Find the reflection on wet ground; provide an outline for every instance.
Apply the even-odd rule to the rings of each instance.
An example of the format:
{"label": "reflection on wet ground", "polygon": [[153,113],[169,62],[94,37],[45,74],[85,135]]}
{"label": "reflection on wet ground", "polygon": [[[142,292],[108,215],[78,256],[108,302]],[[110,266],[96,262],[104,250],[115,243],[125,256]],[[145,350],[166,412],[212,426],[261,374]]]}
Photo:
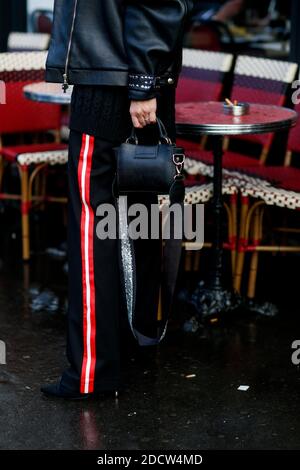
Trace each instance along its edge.
{"label": "reflection on wet ground", "polygon": [[[16,258],[4,256],[0,272],[0,339],[7,343],[7,365],[0,365],[0,449],[285,449],[300,449],[300,375],[298,367],[291,363],[291,344],[300,334],[296,283],[290,269],[285,284],[276,275],[271,278],[264,295],[280,304],[280,315],[274,319],[261,319],[240,314],[224,323],[211,326],[196,335],[185,335],[180,327],[181,315],[179,304],[166,339],[155,352],[132,351],[125,362],[127,382],[126,389],[117,401],[111,398],[83,403],[54,401],[43,398],[39,391],[40,384],[56,379],[66,364],[64,347],[67,278],[64,256],[55,256],[50,252],[33,256],[31,264],[23,266]],[[291,265],[289,260],[283,260],[282,269],[276,268],[276,274]],[[249,386],[248,392],[237,390],[242,385]]]}

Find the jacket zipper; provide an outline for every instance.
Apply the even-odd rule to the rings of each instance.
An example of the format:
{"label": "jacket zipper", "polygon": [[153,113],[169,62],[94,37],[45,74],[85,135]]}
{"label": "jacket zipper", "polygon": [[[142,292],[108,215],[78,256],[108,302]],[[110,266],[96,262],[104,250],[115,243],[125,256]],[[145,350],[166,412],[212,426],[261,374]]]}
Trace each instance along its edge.
{"label": "jacket zipper", "polygon": [[68,78],[68,68],[70,59],[70,55],[72,42],[74,30],[75,22],[77,11],[78,0],[75,0],[73,15],[71,28],[69,40],[68,44],[67,53],[63,78],[63,83],[62,87],[65,94],[69,87]]}

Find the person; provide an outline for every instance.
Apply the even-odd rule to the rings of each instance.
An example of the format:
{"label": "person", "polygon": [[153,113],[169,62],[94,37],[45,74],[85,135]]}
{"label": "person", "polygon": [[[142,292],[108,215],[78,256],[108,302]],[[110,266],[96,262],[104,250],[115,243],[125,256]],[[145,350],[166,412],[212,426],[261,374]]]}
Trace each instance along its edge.
{"label": "person", "polygon": [[245,0],[230,0],[226,2],[225,3],[225,4],[220,7],[217,12],[213,15],[212,19],[225,23],[236,17],[243,9],[245,5]]}
{"label": "person", "polygon": [[[175,141],[175,91],[182,60],[182,45],[185,26],[193,7],[193,0],[82,0],[55,0],[54,23],[46,67],[46,80],[52,82],[61,82],[64,90],[74,83],[71,107],[68,170],[69,188],[68,246],[69,280],[69,300],[67,354],[70,365],[57,383],[44,385],[41,390],[45,395],[70,399],[81,399],[107,392],[119,391],[123,384],[121,353],[121,340],[122,312],[124,307],[122,274],[119,259],[118,239],[97,239],[96,229],[99,218],[96,208],[103,203],[116,204],[112,189],[115,172],[114,149],[127,138],[133,125],[143,143],[152,143],[157,136],[156,118],[161,117],[171,139]],[[142,335],[151,336],[156,326],[159,288],[160,252],[157,240],[137,240],[135,244],[136,276],[137,280],[135,314],[136,327]],[[136,194],[133,199],[148,205],[157,202],[157,197]]]}
{"label": "person", "polygon": [[194,20],[213,20],[223,22],[225,23],[237,16],[242,11],[245,6],[245,0],[236,0],[218,1],[218,2],[214,0],[210,1],[203,1],[201,0],[196,2],[194,13]]}

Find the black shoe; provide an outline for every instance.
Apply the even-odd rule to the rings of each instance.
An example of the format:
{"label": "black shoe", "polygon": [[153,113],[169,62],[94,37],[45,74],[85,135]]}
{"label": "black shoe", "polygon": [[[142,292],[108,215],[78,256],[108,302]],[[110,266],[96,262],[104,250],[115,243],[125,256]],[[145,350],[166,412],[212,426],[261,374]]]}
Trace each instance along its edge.
{"label": "black shoe", "polygon": [[118,398],[118,391],[110,391],[99,393],[96,392],[84,394],[77,392],[73,392],[69,391],[62,386],[60,382],[56,383],[47,385],[41,387],[41,391],[45,396],[50,397],[61,398],[67,400],[84,400],[92,398],[98,398],[102,396],[107,396],[113,394],[116,399]]}

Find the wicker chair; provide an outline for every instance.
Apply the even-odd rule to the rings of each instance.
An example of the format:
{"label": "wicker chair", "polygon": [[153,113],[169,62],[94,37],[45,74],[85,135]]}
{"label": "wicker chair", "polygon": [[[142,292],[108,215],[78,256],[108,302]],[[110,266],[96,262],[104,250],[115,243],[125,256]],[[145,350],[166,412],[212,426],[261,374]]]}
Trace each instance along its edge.
{"label": "wicker chair", "polygon": [[47,10],[41,9],[43,10],[36,9],[38,10],[34,10],[31,16],[31,22],[32,30],[37,33],[42,33],[51,34],[52,27],[53,21],[53,11],[49,10]]}
{"label": "wicker chair", "polygon": [[[6,53],[0,54],[0,80],[6,83],[6,106],[0,106],[0,200],[16,200],[20,202],[22,233],[23,259],[27,261],[30,257],[30,244],[29,215],[33,204],[40,204],[46,201],[65,202],[65,198],[51,198],[47,193],[44,179],[39,192],[33,192],[40,185],[36,184],[37,178],[49,165],[57,164],[61,165],[67,163],[67,145],[60,143],[60,133],[61,111],[60,106],[33,102],[26,99],[23,94],[23,87],[29,83],[43,80],[46,56],[45,52],[29,52],[25,53]],[[54,131],[55,142],[11,145],[5,145],[5,139],[10,135],[44,134],[50,130]],[[20,193],[12,194],[9,190],[4,193],[5,175],[12,167],[16,167],[20,178]]]}
{"label": "wicker chair", "polygon": [[[184,48],[183,53],[183,67],[177,88],[176,103],[204,101],[218,101],[222,99],[224,92],[224,85],[228,76],[232,70],[233,62],[233,55],[229,54]],[[205,146],[206,140],[207,139],[203,138],[199,147],[199,142],[186,139],[177,139],[178,145],[183,147],[187,150],[189,149],[197,151]]]}
{"label": "wicker chair", "polygon": [[44,51],[48,49],[50,40],[50,34],[44,33],[36,33],[10,32],[8,39],[8,52],[35,51]]}
{"label": "wicker chair", "polygon": [[[177,103],[204,101],[217,101],[221,100],[224,94],[224,86],[233,66],[233,56],[230,54],[185,48],[183,52],[183,67],[177,90]],[[211,181],[212,173],[212,168],[198,162],[197,167],[191,159],[187,159],[186,168],[187,176],[186,203],[207,203],[212,199],[213,193],[213,185]],[[235,205],[233,210],[225,203],[225,207],[228,217],[228,242],[225,243],[225,247],[231,250],[236,245],[236,220]],[[193,150],[197,152],[205,146],[206,139],[205,137],[199,142],[181,138],[177,138],[177,145],[184,147],[188,156]],[[187,243],[186,264],[186,270],[197,270],[199,262],[199,253],[187,249],[191,246]],[[230,196],[232,200],[236,200],[236,190],[233,186],[228,185],[224,182],[223,189],[223,193]],[[204,247],[210,247],[211,243],[206,243]],[[234,268],[235,259],[233,257],[232,266]]]}
{"label": "wicker chair", "polygon": [[[291,211],[298,211],[300,207],[300,169],[292,166],[292,157],[299,157],[300,151],[300,117],[297,124],[290,133],[284,166],[272,167],[248,167],[242,176],[239,184],[244,212],[241,222],[241,230],[235,279],[234,285],[237,291],[241,290],[242,278],[244,274],[245,253],[251,253],[250,267],[248,274],[248,284],[247,295],[250,300],[255,297],[259,257],[259,252],[267,252],[300,253],[300,245],[286,245],[284,239],[283,244],[265,244],[266,232],[264,228],[264,216],[266,209],[270,206],[276,207],[286,215]],[[279,234],[300,234],[299,227],[290,227],[285,224],[281,227],[273,227],[273,231]],[[300,104],[295,108],[300,113]]]}
{"label": "wicker chair", "polygon": [[[234,72],[234,81],[231,94],[232,99],[257,103],[279,105],[284,105],[287,100],[288,93],[291,89],[291,85],[297,76],[298,68],[298,64],[267,59],[244,56],[240,56],[237,60]],[[238,171],[255,166],[259,167],[265,164],[271,148],[275,135],[273,134],[242,136],[241,140],[257,144],[262,148],[258,158],[251,156],[227,150],[224,155],[223,160],[223,168],[233,171]],[[187,155],[186,170],[191,175],[196,175],[200,168],[207,174],[212,173],[213,156],[211,152],[199,149],[187,147]],[[240,237],[241,239],[249,204],[248,198],[243,198],[241,207],[240,224],[241,230]],[[232,263],[234,267],[237,258],[237,239],[236,234],[237,228],[237,224],[235,224],[232,240]],[[235,191],[231,198],[230,206],[233,220],[237,220],[237,197]],[[226,141],[224,146],[226,150],[230,141]],[[232,188],[232,184],[228,181],[223,184],[228,184]],[[236,248],[233,248],[234,243]]]}
{"label": "wicker chair", "polygon": [[229,29],[225,23],[209,19],[210,20],[200,20],[191,25],[186,34],[184,42],[186,47],[217,52],[233,50],[234,43],[234,39]]}
{"label": "wicker chair", "polygon": [[[244,56],[240,56],[237,60],[234,72],[234,81],[231,93],[232,100],[237,100],[241,102],[248,102],[282,106],[287,103],[287,98],[291,89],[291,85],[297,76],[298,68],[298,64],[268,59]],[[265,164],[271,148],[275,135],[270,134],[245,135],[237,139],[260,145],[261,150],[258,159],[252,156],[231,151],[227,151],[224,156],[223,163],[224,168],[235,170],[239,170],[246,167]],[[212,165],[212,157],[211,152],[194,150],[187,155],[195,161],[200,161],[208,165]],[[227,142],[225,148],[229,147]]]}

